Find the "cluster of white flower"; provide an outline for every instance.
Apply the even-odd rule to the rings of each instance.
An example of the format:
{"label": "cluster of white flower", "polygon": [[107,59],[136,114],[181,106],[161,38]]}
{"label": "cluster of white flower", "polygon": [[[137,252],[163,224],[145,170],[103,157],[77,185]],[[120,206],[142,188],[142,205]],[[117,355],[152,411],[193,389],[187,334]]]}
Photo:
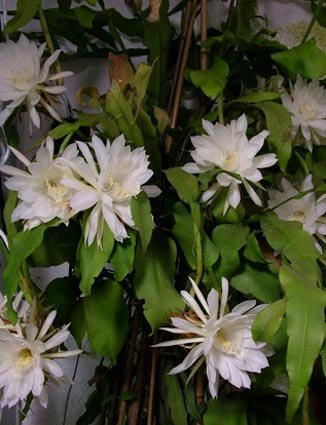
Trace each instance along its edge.
{"label": "cluster of white flower", "polygon": [[56,51],[46,60],[41,68],[41,59],[46,46],[45,42],[38,48],[35,42],[29,40],[22,34],[16,43],[10,40],[0,44],[0,101],[7,103],[5,107],[0,113],[0,125],[3,125],[8,118],[18,106],[25,104],[29,116],[33,124],[39,128],[41,123],[39,114],[36,107],[41,106],[56,120],[61,121],[60,117],[53,107],[54,101],[54,96],[62,93],[67,89],[61,85],[53,85],[54,81],[73,75],[71,71],[63,71],[49,76],[50,68],[58,58],[61,50]]}
{"label": "cluster of white flower", "polygon": [[[125,139],[122,134],[111,143],[108,141],[106,145],[96,136],[92,136],[92,143],[77,142],[68,146],[61,156],[54,158],[54,142],[49,136],[37,152],[35,161],[31,162],[16,149],[11,148],[13,152],[22,163],[27,167],[27,171],[7,165],[1,166],[1,171],[12,176],[6,182],[6,186],[10,189],[18,192],[19,202],[12,215],[12,221],[25,220],[24,228],[29,229],[58,218],[64,223],[68,224],[70,218],[81,211],[92,208],[85,227],[85,239],[90,246],[96,238],[99,246],[101,245],[104,220],[112,232],[116,240],[120,242],[128,236],[124,224],[134,226],[130,208],[131,198],[137,196],[143,188],[150,195],[156,195],[160,192],[156,186],[141,186],[152,177],[153,172],[148,168],[149,162],[144,148],[137,148],[132,151],[130,147],[125,145]],[[97,163],[94,159],[91,150],[93,150]],[[79,150],[83,156],[79,156]]]}
{"label": "cluster of white flower", "polygon": [[207,134],[190,138],[195,148],[191,155],[195,162],[188,163],[184,166],[184,170],[194,174],[206,172],[217,168],[219,171],[216,177],[217,182],[203,194],[202,201],[206,201],[213,197],[217,191],[219,186],[225,187],[229,187],[228,193],[224,208],[224,213],[226,213],[230,205],[235,209],[241,201],[239,186],[242,182],[244,186],[254,203],[260,206],[262,205],[261,201],[249,182],[257,184],[263,177],[258,168],[265,168],[274,165],[277,161],[276,155],[272,153],[256,156],[263,146],[265,138],[268,136],[268,131],[264,130],[249,140],[246,135],[248,125],[246,116],[243,114],[238,120],[232,120],[229,124],[225,126],[219,123],[213,125],[210,121],[203,120],[202,125]]}
{"label": "cluster of white flower", "polygon": [[202,364],[206,362],[206,373],[209,385],[209,390],[213,398],[218,397],[219,375],[238,388],[250,388],[251,382],[248,372],[260,373],[262,369],[268,366],[267,357],[274,353],[265,343],[255,342],[252,337],[251,326],[257,315],[266,305],[260,305],[255,308],[256,300],[251,300],[243,302],[233,308],[231,312],[225,314],[228,296],[228,282],[226,278],[222,278],[222,292],[219,300],[219,294],[215,289],[211,289],[206,300],[196,283],[190,278],[191,284],[199,302],[187,291],[181,291],[182,296],[189,309],[182,317],[171,317],[172,327],[165,327],[161,329],[172,333],[185,336],[179,339],[163,342],[156,345],[158,347],[166,347],[180,345],[190,350],[182,363],[171,370],[169,374],[177,374],[182,372],[194,365],[188,380],[192,377]]}
{"label": "cluster of white flower", "polygon": [[20,402],[24,405],[29,394],[32,394],[45,408],[47,404],[47,392],[45,386],[46,380],[72,383],[69,379],[65,377],[61,368],[53,359],[59,359],[74,356],[80,354],[81,350],[60,351],[61,344],[66,341],[70,334],[67,325],[58,330],[51,328],[56,315],[56,311],[51,311],[42,323],[37,317],[35,306],[30,306],[27,302],[22,300],[22,292],[14,298],[13,307],[17,313],[17,321],[14,325],[7,317],[7,298],[0,293],[0,385],[1,393],[0,408],[13,406]]}

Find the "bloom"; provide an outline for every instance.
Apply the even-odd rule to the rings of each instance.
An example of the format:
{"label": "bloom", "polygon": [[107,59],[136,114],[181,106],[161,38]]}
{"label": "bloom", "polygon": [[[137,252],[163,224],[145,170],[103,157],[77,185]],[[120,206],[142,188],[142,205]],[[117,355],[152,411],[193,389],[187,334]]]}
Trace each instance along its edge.
{"label": "bloom", "polygon": [[215,289],[211,289],[206,300],[195,282],[190,278],[194,290],[199,302],[185,290],[180,293],[190,310],[185,313],[183,318],[179,317],[171,317],[173,328],[167,327],[162,329],[175,334],[184,335],[184,338],[163,342],[156,345],[162,347],[181,345],[190,350],[181,364],[171,370],[170,374],[181,373],[193,365],[195,365],[188,379],[190,379],[202,364],[206,361],[206,371],[211,395],[215,398],[218,393],[219,375],[236,387],[250,388],[251,382],[248,372],[260,373],[262,369],[268,366],[267,356],[272,354],[271,350],[263,343],[253,341],[252,337],[251,326],[257,314],[265,305],[261,305],[254,308],[256,300],[245,301],[238,305],[228,314],[224,315],[228,296],[228,281],[223,276],[221,300],[219,294]]}
{"label": "bloom", "polygon": [[[303,229],[307,231],[311,236],[315,234],[323,239],[321,235],[326,235],[326,222],[320,218],[326,213],[326,195],[324,194],[316,200],[315,194],[313,192],[314,187],[312,181],[312,176],[308,175],[303,181],[301,185],[300,191],[294,188],[289,181],[284,178],[283,177],[281,183],[283,191],[270,190],[268,204],[269,208],[273,209],[277,215],[281,220],[292,221],[298,221],[302,223]],[[298,199],[292,199],[301,193],[307,191],[311,191]],[[321,247],[315,239],[315,246],[321,251]]]}
{"label": "bloom", "polygon": [[297,134],[298,130],[300,130],[309,151],[312,151],[312,145],[314,144],[318,145],[326,143],[326,90],[320,86],[318,81],[314,80],[308,84],[299,75],[293,88],[291,95],[284,93],[281,97],[284,106],[287,108],[291,115],[293,130],[292,135],[294,138]]}
{"label": "bloom", "polygon": [[261,205],[261,200],[248,182],[257,183],[262,179],[262,175],[258,168],[265,168],[271,166],[276,163],[277,159],[275,154],[265,154],[256,157],[257,152],[261,149],[268,134],[268,131],[264,130],[249,140],[246,135],[247,127],[247,119],[244,114],[236,120],[232,120],[229,124],[225,126],[219,123],[213,124],[203,119],[202,124],[207,134],[190,138],[195,148],[191,155],[195,162],[188,163],[183,167],[185,171],[193,174],[205,172],[217,168],[221,169],[216,177],[217,183],[208,189],[202,196],[202,202],[209,199],[218,191],[218,185],[225,187],[229,187],[228,194],[224,207],[224,215],[231,204],[234,209],[240,204],[240,196],[239,185],[243,183],[249,195],[255,204]]}
{"label": "bloom", "polygon": [[[132,152],[130,146],[125,146],[125,139],[123,135],[119,136],[111,143],[108,140],[106,146],[100,138],[94,135],[91,143],[77,142],[78,146],[86,160],[76,166],[72,163],[71,165],[84,181],[65,176],[61,182],[75,191],[71,198],[70,205],[75,211],[82,211],[92,207],[91,211],[85,226],[85,239],[90,246],[97,237],[97,243],[101,246],[104,220],[112,232],[116,240],[120,242],[128,236],[124,225],[133,226],[134,222],[132,218],[130,205],[132,197],[137,196],[142,189],[142,185],[149,180],[153,173],[148,167],[149,165],[148,157],[145,152],[144,148],[136,148]],[[89,145],[94,151],[98,166],[94,160]]]}
{"label": "bloom", "polygon": [[36,160],[32,163],[16,149],[10,148],[13,152],[27,167],[28,171],[6,165],[1,167],[1,171],[12,176],[5,183],[8,188],[18,192],[19,203],[12,213],[12,220],[17,221],[23,219],[25,221],[24,229],[30,229],[37,226],[42,223],[46,223],[55,218],[60,218],[62,222],[68,223],[70,217],[75,213],[70,206],[70,199],[73,193],[72,189],[64,185],[61,181],[63,177],[67,175],[72,176],[73,172],[63,160],[69,160],[77,163],[82,159],[77,157],[78,151],[75,145],[69,145],[63,153],[61,157],[54,159],[54,142],[49,136],[45,142],[38,150],[36,154]]}
{"label": "bloom", "polygon": [[67,339],[70,334],[65,325],[61,330],[53,331],[49,331],[56,315],[56,311],[52,311],[47,317],[39,329],[33,321],[22,323],[18,321],[15,327],[16,333],[12,330],[0,329],[0,387],[2,390],[0,405],[1,409],[6,406],[11,407],[20,401],[24,403],[29,393],[38,398],[41,404],[46,408],[47,402],[47,393],[44,387],[45,380],[45,376],[58,381],[63,377],[63,372],[61,368],[53,359],[58,358],[63,358],[79,354],[82,350],[59,351],[59,346]]}
{"label": "bloom", "polygon": [[41,58],[46,45],[45,43],[39,47],[32,41],[30,41],[22,34],[16,43],[10,40],[0,45],[0,101],[4,102],[11,101],[0,113],[0,125],[3,125],[14,109],[23,103],[26,103],[27,111],[34,125],[39,128],[40,126],[40,117],[35,105],[41,104],[55,120],[61,121],[60,117],[50,104],[52,101],[52,95],[60,94],[67,89],[61,85],[51,85],[51,82],[67,76],[71,76],[72,72],[67,71],[49,75],[49,70],[51,66],[57,59],[62,50],[56,50],[49,58],[48,57],[41,68]]}

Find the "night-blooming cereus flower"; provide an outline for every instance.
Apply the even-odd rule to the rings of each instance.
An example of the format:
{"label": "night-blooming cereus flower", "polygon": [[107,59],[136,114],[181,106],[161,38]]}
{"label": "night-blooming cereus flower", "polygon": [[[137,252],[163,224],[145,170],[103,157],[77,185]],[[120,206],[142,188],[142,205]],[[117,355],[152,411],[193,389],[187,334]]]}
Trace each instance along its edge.
{"label": "night-blooming cereus flower", "polygon": [[189,309],[182,317],[171,317],[172,327],[161,328],[164,330],[181,336],[180,339],[163,342],[156,346],[165,347],[180,345],[190,350],[181,364],[171,370],[170,374],[181,373],[193,365],[193,369],[188,379],[189,380],[203,363],[206,363],[206,372],[208,380],[210,393],[214,398],[218,396],[219,375],[238,388],[250,388],[251,382],[248,372],[260,373],[262,369],[268,366],[267,356],[274,353],[263,343],[253,341],[251,327],[257,313],[263,309],[265,305],[255,306],[256,300],[245,301],[233,308],[231,312],[224,314],[228,296],[228,281],[223,276],[221,297],[219,300],[219,294],[215,289],[211,289],[206,300],[196,283],[190,279],[198,301],[186,291],[180,292]]}
{"label": "night-blooming cereus flower", "polygon": [[18,321],[15,327],[16,332],[5,329],[0,329],[0,388],[2,391],[0,398],[0,407],[12,407],[20,401],[24,404],[28,395],[31,394],[38,399],[45,408],[47,404],[47,392],[45,386],[45,379],[48,378],[57,381],[63,380],[64,376],[62,368],[53,360],[57,358],[64,358],[80,354],[81,350],[60,351],[59,347],[69,336],[68,325],[59,330],[50,330],[56,315],[56,311],[52,311],[47,317],[39,329],[37,325],[31,321],[23,325]]}
{"label": "night-blooming cereus flower", "polygon": [[56,51],[41,65],[41,60],[46,44],[44,43],[38,48],[34,41],[30,41],[22,34],[16,43],[10,40],[0,44],[0,101],[5,102],[9,102],[0,114],[0,125],[3,125],[15,108],[24,103],[31,120],[36,127],[40,128],[40,117],[36,107],[38,105],[43,106],[55,120],[62,121],[58,114],[51,105],[53,102],[53,95],[57,95],[62,93],[67,89],[61,85],[53,85],[53,81],[66,77],[71,76],[73,72],[67,71],[49,75],[51,65],[57,60],[61,50]]}
{"label": "night-blooming cereus flower", "polygon": [[291,95],[284,93],[281,97],[283,104],[290,113],[293,127],[292,138],[298,143],[305,143],[310,152],[313,148],[313,144],[317,145],[326,144],[326,90],[321,86],[317,80],[307,83],[299,75],[291,91]]}
{"label": "night-blooming cereus flower", "polygon": [[[326,212],[326,195],[323,195],[316,200],[315,195],[313,191],[314,187],[312,181],[312,176],[308,175],[303,181],[299,191],[293,187],[291,183],[283,177],[281,183],[283,191],[271,190],[269,192],[269,198],[268,205],[277,215],[281,220],[292,221],[298,221],[302,223],[303,229],[307,231],[309,234],[317,236],[325,242],[323,235],[326,235],[326,219],[322,217]],[[298,199],[292,199],[305,191],[311,191]],[[321,248],[318,242],[314,239],[316,246],[320,252]]]}
{"label": "night-blooming cereus flower", "polygon": [[202,197],[202,201],[208,201],[217,191],[219,186],[225,187],[229,187],[228,193],[224,207],[224,214],[226,213],[230,205],[235,208],[240,204],[240,196],[239,185],[243,184],[249,195],[255,204],[261,206],[261,201],[249,182],[256,184],[263,178],[259,168],[265,168],[274,165],[277,161],[275,154],[267,154],[255,156],[262,147],[265,139],[268,135],[268,131],[264,130],[249,140],[246,135],[247,127],[247,119],[244,114],[236,120],[232,120],[229,124],[225,126],[219,123],[213,125],[210,121],[203,120],[202,125],[207,134],[197,136],[190,138],[195,148],[191,155],[195,162],[185,164],[184,169],[185,171],[193,174],[205,172],[216,168],[220,170],[216,177],[217,182],[204,193]]}
{"label": "night-blooming cereus flower", "polygon": [[61,157],[54,158],[54,142],[49,136],[45,142],[37,151],[35,161],[31,162],[23,155],[15,149],[11,148],[13,152],[22,163],[27,167],[27,171],[7,165],[2,166],[0,170],[5,173],[12,176],[5,183],[8,188],[18,192],[19,203],[12,213],[12,221],[25,220],[24,229],[30,229],[37,226],[42,223],[46,223],[58,217],[63,223],[68,224],[69,218],[76,213],[70,208],[70,200],[74,191],[62,183],[63,176],[72,176],[73,172],[67,164],[74,161],[77,165],[81,158],[78,157],[78,151],[75,145],[69,145],[63,153]]}
{"label": "night-blooming cereus flower", "polygon": [[[130,208],[131,199],[139,194],[142,189],[147,190],[142,185],[148,181],[153,173],[148,167],[149,165],[148,157],[145,152],[144,148],[137,148],[132,151],[130,146],[125,146],[125,139],[123,135],[119,136],[111,143],[108,140],[106,146],[101,139],[94,135],[91,143],[76,142],[86,161],[77,166],[71,165],[83,180],[65,177],[62,182],[76,191],[71,200],[71,207],[78,212],[92,208],[85,226],[85,239],[88,245],[92,244],[96,237],[99,246],[101,246],[104,222],[105,221],[117,241],[122,241],[128,236],[124,225],[134,226]],[[93,158],[92,151],[94,152],[97,164]],[[149,187],[155,192],[156,187]]]}

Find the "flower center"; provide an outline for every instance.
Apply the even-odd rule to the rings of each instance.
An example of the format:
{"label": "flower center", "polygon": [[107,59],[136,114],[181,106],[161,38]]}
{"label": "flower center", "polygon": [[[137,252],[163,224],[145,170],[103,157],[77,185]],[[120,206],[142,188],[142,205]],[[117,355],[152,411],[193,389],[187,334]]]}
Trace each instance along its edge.
{"label": "flower center", "polygon": [[298,112],[301,117],[302,118],[306,120],[312,119],[315,115],[315,109],[312,105],[308,104],[300,104],[298,107]]}
{"label": "flower center", "polygon": [[219,349],[224,352],[230,354],[234,352],[234,348],[233,344],[228,338],[224,330],[223,329],[219,329],[216,333],[214,338],[216,343],[217,343]]}
{"label": "flower center", "polygon": [[55,201],[55,203],[59,204],[66,203],[67,199],[66,200],[65,196],[67,192],[67,188],[64,186],[52,180],[46,179],[44,183],[44,187],[46,192],[49,197]]}
{"label": "flower center", "polygon": [[26,67],[24,67],[20,70],[16,69],[15,70],[11,70],[10,73],[9,78],[11,82],[15,87],[25,89],[33,83],[32,73],[30,69]]}
{"label": "flower center", "polygon": [[16,367],[19,369],[26,369],[30,367],[33,362],[33,354],[29,348],[24,348],[19,352],[18,357],[18,358],[16,361]]}
{"label": "flower center", "polygon": [[227,155],[223,162],[222,167],[224,170],[231,171],[235,171],[238,169],[239,165],[239,159],[237,154],[235,153],[231,153]]}
{"label": "flower center", "polygon": [[118,182],[114,181],[112,177],[108,176],[106,180],[103,182],[102,187],[102,191],[110,194],[113,198],[118,199],[130,198],[130,193],[127,192]]}
{"label": "flower center", "polygon": [[298,210],[294,212],[292,216],[292,220],[299,221],[303,223],[305,219],[305,212],[301,210]]}

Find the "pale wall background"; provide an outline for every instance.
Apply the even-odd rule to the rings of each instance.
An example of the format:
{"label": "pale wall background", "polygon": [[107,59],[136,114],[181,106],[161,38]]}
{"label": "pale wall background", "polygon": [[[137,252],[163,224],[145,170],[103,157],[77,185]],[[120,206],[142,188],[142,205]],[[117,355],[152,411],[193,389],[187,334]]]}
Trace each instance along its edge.
{"label": "pale wall background", "polygon": [[[74,71],[75,75],[66,80],[67,94],[72,105],[76,107],[75,96],[76,90],[81,86],[96,86],[101,94],[109,88],[108,71],[108,63],[106,59],[91,59],[84,58],[71,60],[64,63],[64,68]],[[79,416],[83,413],[85,404],[91,390],[88,383],[99,360],[96,355],[88,354],[80,357],[69,399],[67,413],[66,425],[74,425]],[[271,27],[287,26],[290,22],[305,21],[310,20],[309,2],[305,1],[269,0],[260,0],[259,14],[268,16]],[[48,409],[44,409],[34,404],[22,425],[63,425],[63,416],[69,390],[69,386],[53,387],[50,384]],[[227,11],[227,3],[219,0],[208,0],[209,12],[209,26],[218,26]],[[49,270],[35,269],[33,275],[40,287],[45,287],[53,278],[66,274],[66,268],[64,264],[63,266]],[[41,136],[41,133],[34,133],[34,138],[30,137],[24,125],[23,119],[20,130],[22,149],[28,152],[34,140]],[[9,411],[4,411],[2,416],[1,425],[19,425],[18,416],[14,408]],[[131,16],[130,11],[122,0],[106,0],[107,7],[116,7],[124,16]],[[61,364],[67,376],[73,377],[77,359],[67,359]],[[57,0],[43,0],[44,7],[56,7]],[[15,9],[16,0],[7,0],[7,9]],[[42,131],[46,132],[48,126],[45,121]],[[171,7],[178,1],[170,1]],[[199,21],[195,27],[199,32]],[[126,40],[126,45],[130,42]]]}

